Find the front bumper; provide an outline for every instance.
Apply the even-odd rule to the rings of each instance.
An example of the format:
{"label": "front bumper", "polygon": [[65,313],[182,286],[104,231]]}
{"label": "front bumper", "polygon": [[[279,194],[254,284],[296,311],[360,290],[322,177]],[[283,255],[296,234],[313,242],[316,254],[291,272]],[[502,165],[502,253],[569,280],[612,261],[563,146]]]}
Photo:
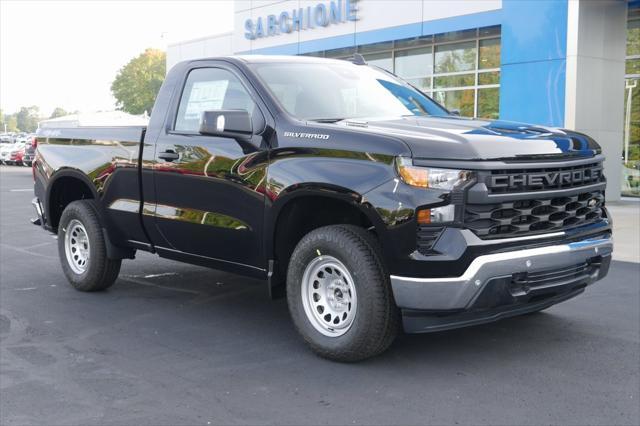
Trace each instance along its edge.
{"label": "front bumper", "polygon": [[[496,315],[500,317],[509,316],[504,310],[511,311],[544,303],[550,305],[566,299],[568,295],[604,277],[608,271],[613,245],[609,234],[568,243],[525,249],[506,251],[476,257],[460,277],[424,278],[391,275],[391,282],[396,304],[405,312],[405,330],[410,331],[436,331],[427,327],[422,327],[406,319],[433,314],[456,313],[467,311],[481,311],[489,318]],[[543,309],[536,305],[534,310]]]}

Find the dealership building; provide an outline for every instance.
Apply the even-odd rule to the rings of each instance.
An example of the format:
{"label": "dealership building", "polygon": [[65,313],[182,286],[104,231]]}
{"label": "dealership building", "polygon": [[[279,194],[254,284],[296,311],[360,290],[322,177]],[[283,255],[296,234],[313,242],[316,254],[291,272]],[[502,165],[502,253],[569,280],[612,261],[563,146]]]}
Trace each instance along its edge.
{"label": "dealership building", "polygon": [[234,31],[169,45],[167,52],[167,68],[182,60],[237,54],[271,54],[304,55],[334,58],[349,58],[356,52],[362,54],[368,63],[387,69],[408,81],[448,108],[459,110],[461,116],[518,121],[573,129],[589,134],[601,144],[606,155],[605,171],[609,180],[607,196],[612,201],[624,196],[640,196],[640,65],[640,1],[607,0],[262,0],[237,0],[235,4]]}

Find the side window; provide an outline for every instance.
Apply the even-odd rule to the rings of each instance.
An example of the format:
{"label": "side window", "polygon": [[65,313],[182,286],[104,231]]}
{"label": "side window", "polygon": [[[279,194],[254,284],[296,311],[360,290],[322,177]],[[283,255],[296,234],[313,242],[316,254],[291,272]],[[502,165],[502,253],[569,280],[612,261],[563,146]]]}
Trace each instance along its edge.
{"label": "side window", "polygon": [[189,74],[182,94],[175,123],[174,130],[181,131],[198,132],[202,111],[243,109],[253,115],[255,108],[255,104],[241,82],[229,71],[217,68],[202,68],[192,70]]}

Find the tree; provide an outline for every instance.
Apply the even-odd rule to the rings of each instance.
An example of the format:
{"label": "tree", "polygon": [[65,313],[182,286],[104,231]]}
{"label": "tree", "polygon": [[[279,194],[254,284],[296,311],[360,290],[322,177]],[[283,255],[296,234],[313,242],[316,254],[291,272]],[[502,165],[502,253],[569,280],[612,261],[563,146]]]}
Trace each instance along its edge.
{"label": "tree", "polygon": [[132,114],[141,114],[145,112],[150,113],[156,98],[158,92],[164,79],[166,70],[166,56],[164,52],[156,49],[146,49],[142,54],[128,62],[124,67],[120,69],[116,77],[111,86],[111,90],[117,101],[117,108]]}
{"label": "tree", "polygon": [[50,119],[64,116],[69,115],[69,112],[60,107],[56,107],[50,116]]}
{"label": "tree", "polygon": [[25,132],[34,132],[38,127],[38,123],[40,119],[40,112],[38,106],[32,106],[28,107],[22,107],[16,115],[16,123],[19,130]]}
{"label": "tree", "polygon": [[[6,128],[8,132],[17,132],[18,130],[16,116],[16,114],[12,114],[5,116],[6,118],[6,123],[7,127]],[[4,129],[4,124],[3,126],[3,131]]]}

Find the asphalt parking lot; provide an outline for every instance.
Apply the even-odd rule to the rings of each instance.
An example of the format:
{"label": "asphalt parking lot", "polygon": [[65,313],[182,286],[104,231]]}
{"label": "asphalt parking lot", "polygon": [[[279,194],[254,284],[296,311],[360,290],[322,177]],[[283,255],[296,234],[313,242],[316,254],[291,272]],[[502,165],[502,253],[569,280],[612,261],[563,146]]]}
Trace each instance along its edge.
{"label": "asphalt parking lot", "polygon": [[272,424],[494,424],[640,424],[640,263],[614,261],[609,276],[577,298],[541,313],[462,330],[428,335],[401,336],[386,354],[364,363],[344,365],[319,359],[307,350],[292,328],[284,301],[270,302],[262,282],[165,260],[140,252],[136,261],[125,261],[118,282],[107,292],[96,294],[78,293],[68,285],[60,269],[54,237],[29,223],[32,180],[30,169],[0,166],[0,424],[86,425],[103,424],[143,425]]}

